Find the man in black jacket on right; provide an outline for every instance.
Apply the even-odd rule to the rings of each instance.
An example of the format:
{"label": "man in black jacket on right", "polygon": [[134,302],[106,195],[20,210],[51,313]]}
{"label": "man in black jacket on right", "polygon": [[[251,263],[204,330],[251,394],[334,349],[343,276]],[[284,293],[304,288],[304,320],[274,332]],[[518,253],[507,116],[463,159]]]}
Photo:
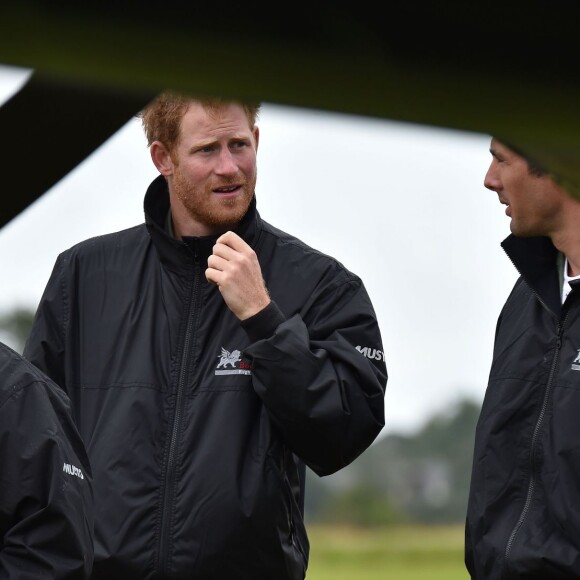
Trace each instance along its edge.
{"label": "man in black jacket on right", "polygon": [[465,562],[472,578],[479,580],[571,580],[580,578],[580,204],[541,169],[495,138],[491,142],[492,161],[484,181],[485,186],[498,194],[500,203],[506,205],[512,234],[501,244],[520,275],[499,317],[489,382],[477,428],[466,528]]}
{"label": "man in black jacket on right", "polygon": [[337,261],[263,221],[257,210],[255,195],[259,135],[256,105],[219,101],[203,101],[169,93],[157,98],[142,114],[152,160],[159,172],[145,195],[145,224],[82,242],[60,254],[38,309],[24,355],[67,390],[91,461],[95,494],[95,548],[93,579],[250,580],[303,580],[308,563],[309,544],[304,523],[305,465],[319,475],[331,474],[353,461],[374,441],[384,424],[384,396],[387,377],[384,352],[375,312],[361,279]]}

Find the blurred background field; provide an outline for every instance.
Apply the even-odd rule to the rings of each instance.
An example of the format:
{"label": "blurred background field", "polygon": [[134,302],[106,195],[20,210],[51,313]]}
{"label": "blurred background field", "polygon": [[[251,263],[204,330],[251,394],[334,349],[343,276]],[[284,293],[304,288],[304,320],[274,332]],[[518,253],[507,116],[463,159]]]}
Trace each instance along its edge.
{"label": "blurred background field", "polygon": [[464,530],[461,524],[449,525],[398,525],[366,529],[343,526],[313,525],[309,527],[311,545],[310,562],[306,580],[468,580],[469,576],[463,562],[463,546]]}

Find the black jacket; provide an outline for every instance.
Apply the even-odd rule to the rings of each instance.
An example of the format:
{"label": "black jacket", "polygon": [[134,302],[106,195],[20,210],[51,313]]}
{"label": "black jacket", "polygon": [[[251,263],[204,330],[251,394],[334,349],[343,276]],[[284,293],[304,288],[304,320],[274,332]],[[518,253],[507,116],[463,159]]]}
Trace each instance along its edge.
{"label": "black jacket", "polygon": [[163,227],[170,207],[166,183],[161,176],[152,183],[145,198],[146,225],[85,241],[60,255],[39,306],[25,355],[68,390],[93,468],[96,506],[94,578],[119,579],[175,578],[207,580],[299,580],[304,578],[310,548],[303,522],[304,462],[320,475],[330,474],[351,462],[372,443],[384,425],[384,393],[387,377],[379,330],[373,308],[361,280],[336,261],[262,221],[253,204],[236,230],[256,251],[273,304],[241,325],[225,304],[218,289],[206,281],[204,271],[215,239],[192,239],[190,244],[170,238]]}
{"label": "black jacket", "polygon": [[0,342],[0,580],[39,580],[82,579],[89,578],[93,562],[93,500],[88,460],[82,441],[73,421],[68,398],[63,391],[10,348]]}
{"label": "black jacket", "polygon": [[557,262],[559,254],[548,238],[517,238],[512,235],[502,245],[521,274],[498,319],[489,383],[477,427],[466,531],[466,563],[472,577],[481,580],[539,579],[548,580],[580,578],[580,287],[574,288],[562,306]]}

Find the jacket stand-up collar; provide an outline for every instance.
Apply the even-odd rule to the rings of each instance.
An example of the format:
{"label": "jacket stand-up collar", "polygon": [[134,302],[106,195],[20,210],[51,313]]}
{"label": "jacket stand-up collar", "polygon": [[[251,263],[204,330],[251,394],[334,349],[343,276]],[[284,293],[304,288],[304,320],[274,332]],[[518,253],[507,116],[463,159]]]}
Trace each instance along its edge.
{"label": "jacket stand-up collar", "polygon": [[[144,201],[145,223],[154,244],[164,265],[173,270],[178,270],[191,267],[195,260],[207,260],[219,235],[199,237],[190,237],[185,241],[173,238],[166,230],[165,224],[170,207],[169,193],[166,180],[160,174],[150,185],[147,190]],[[251,246],[255,246],[259,229],[260,218],[256,208],[255,194],[245,215],[233,230]]]}
{"label": "jacket stand-up collar", "polygon": [[560,285],[558,267],[558,258],[559,252],[548,237],[535,237],[525,238],[517,237],[512,234],[501,243],[504,250],[527,284],[543,303],[554,315],[559,317],[561,309]]}

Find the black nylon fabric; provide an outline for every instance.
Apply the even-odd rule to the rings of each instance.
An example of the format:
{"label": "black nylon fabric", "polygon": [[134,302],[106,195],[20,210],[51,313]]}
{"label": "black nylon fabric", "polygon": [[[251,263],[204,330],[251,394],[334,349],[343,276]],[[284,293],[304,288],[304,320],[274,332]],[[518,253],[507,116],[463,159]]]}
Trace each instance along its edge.
{"label": "black nylon fabric", "polygon": [[384,424],[384,395],[387,379],[382,342],[374,310],[361,280],[334,260],[262,221],[254,203],[236,231],[256,250],[273,303],[267,314],[240,323],[225,305],[218,289],[204,279],[209,238],[181,242],[167,236],[163,226],[170,205],[164,178],[153,181],[145,198],[146,225],[85,241],[60,254],[42,298],[24,355],[57,380],[68,391],[95,473],[96,528],[94,579],[160,578],[214,580],[303,580],[308,565],[309,543],[303,520],[305,463],[319,475],[330,474],[354,460],[375,439]]}
{"label": "black nylon fabric", "polygon": [[89,578],[93,562],[93,499],[91,485],[91,471],[81,438],[73,422],[68,399],[63,391],[6,345],[0,343],[0,580],[35,580],[49,578],[56,580],[80,580]]}
{"label": "black nylon fabric", "polygon": [[575,287],[562,307],[560,299],[557,260],[558,253],[548,238],[517,238],[512,235],[502,245],[521,273],[498,319],[489,383],[477,427],[470,494],[466,526],[466,564],[472,578],[490,580],[530,579],[559,580],[580,578],[580,288]]}

